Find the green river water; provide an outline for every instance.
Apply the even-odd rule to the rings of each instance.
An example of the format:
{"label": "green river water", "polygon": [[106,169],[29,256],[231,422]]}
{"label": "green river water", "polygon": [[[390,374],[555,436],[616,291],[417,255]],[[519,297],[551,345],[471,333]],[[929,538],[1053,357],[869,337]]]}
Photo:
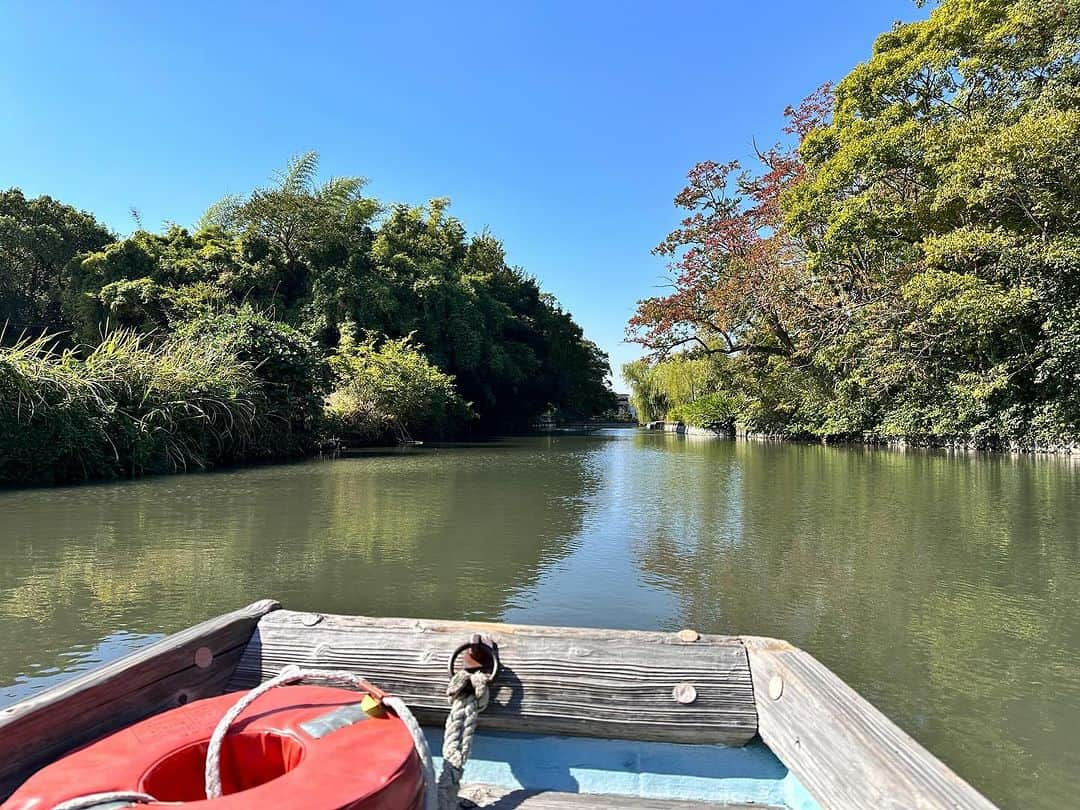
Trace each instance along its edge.
{"label": "green river water", "polygon": [[553,624],[757,634],[784,638],[810,651],[968,780],[1005,808],[1075,807],[1080,795],[1080,460],[736,442],[614,430],[591,436],[510,439],[499,443],[365,454],[340,460],[108,484],[0,492],[0,706],[186,625],[269,595],[294,609]]}

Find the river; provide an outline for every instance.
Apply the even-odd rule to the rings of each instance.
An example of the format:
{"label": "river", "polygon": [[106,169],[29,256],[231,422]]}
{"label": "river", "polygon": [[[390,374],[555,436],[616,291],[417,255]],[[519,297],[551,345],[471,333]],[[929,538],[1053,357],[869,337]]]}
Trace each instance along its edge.
{"label": "river", "polygon": [[490,444],[367,453],[345,459],[78,487],[0,491],[0,705],[168,633],[267,595],[291,608],[336,612],[751,634],[783,637],[814,654],[969,781],[1005,808],[1073,807],[1080,782],[1080,459],[953,454],[700,439],[634,431],[510,440]]}

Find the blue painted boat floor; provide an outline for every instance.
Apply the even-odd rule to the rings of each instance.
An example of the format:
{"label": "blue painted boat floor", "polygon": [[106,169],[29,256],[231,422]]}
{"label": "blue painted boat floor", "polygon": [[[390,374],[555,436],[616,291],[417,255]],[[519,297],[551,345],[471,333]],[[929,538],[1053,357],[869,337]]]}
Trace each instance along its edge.
{"label": "blue painted boat floor", "polygon": [[[680,744],[502,732],[477,732],[463,782],[491,785],[507,790],[546,791],[735,804],[750,804],[794,810],[820,810],[816,802],[766,745],[759,742],[742,747]],[[442,729],[426,730],[438,770],[441,766]]]}

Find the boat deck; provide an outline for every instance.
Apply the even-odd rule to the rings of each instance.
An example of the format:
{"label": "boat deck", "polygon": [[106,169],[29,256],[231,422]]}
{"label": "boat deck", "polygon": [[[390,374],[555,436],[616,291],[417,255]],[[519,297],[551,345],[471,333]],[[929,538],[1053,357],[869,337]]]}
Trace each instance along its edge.
{"label": "boat deck", "polygon": [[[819,810],[819,805],[766,746],[758,741],[741,747],[666,743],[507,732],[482,732],[477,735],[464,777],[468,789],[463,794],[483,807],[485,802],[500,807],[557,807],[575,808],[591,801],[594,807],[690,808],[727,807],[784,808],[791,810]],[[433,752],[442,749],[442,731],[430,728],[427,739]]]}
{"label": "boat deck", "polygon": [[403,699],[428,730],[432,751],[440,751],[450,654],[477,633],[497,643],[501,665],[464,774],[465,794],[479,806],[541,810],[624,807],[653,810],[719,807],[861,810],[865,808],[993,810],[993,805],[814,658],[783,641],[756,637],[584,629],[326,615],[284,610],[273,600],[264,600],[188,629],[0,711],[0,800],[42,766],[103,735],[187,702],[261,684],[288,664],[356,673]]}
{"label": "boat deck", "polygon": [[711,808],[721,808],[725,810],[771,810],[775,806],[741,803],[719,803],[600,795],[591,795],[550,791],[531,791],[520,789],[508,789],[487,785],[465,785],[459,795],[476,806],[496,810],[536,810],[607,810],[611,808],[623,808],[627,810],[707,810]]}

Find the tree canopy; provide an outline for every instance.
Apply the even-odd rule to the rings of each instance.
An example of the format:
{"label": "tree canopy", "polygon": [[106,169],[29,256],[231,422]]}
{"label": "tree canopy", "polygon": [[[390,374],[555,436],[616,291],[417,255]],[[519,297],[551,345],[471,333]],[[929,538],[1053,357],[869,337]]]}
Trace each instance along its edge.
{"label": "tree canopy", "polygon": [[1080,6],[1061,0],[941,0],[925,20],[896,26],[876,39],[871,57],[834,87],[826,86],[789,112],[784,142],[759,154],[760,167],[745,172],[735,163],[703,163],[691,170],[688,186],[675,200],[689,215],[656,250],[673,259],[673,293],[641,302],[629,331],[658,360],[679,349],[722,358],[728,387],[744,396],[744,420],[764,430],[792,433],[962,438],[980,443],[1070,441],[1080,430],[1080,186]]}
{"label": "tree canopy", "polygon": [[141,329],[164,329],[208,311],[247,304],[303,331],[329,353],[338,343],[343,322],[396,339],[412,335],[438,369],[454,376],[459,394],[477,412],[476,428],[486,431],[520,429],[550,408],[587,415],[610,407],[607,358],[533,278],[507,264],[503,245],[487,231],[470,236],[462,222],[448,214],[449,200],[439,198],[424,206],[388,205],[362,195],[362,178],[338,178],[316,184],[317,157],[311,152],[293,159],[271,187],[213,204],[194,232],[174,226],[161,235],[140,231],[74,262],[66,312],[82,340],[90,340],[103,321]]}
{"label": "tree canopy", "polygon": [[[105,463],[73,457],[62,462],[67,470],[85,463],[86,476],[174,466],[309,452],[332,430],[347,429],[369,441],[402,429],[420,438],[521,430],[550,409],[577,416],[597,415],[613,405],[607,357],[535,279],[508,263],[501,242],[488,232],[470,234],[441,197],[421,206],[387,204],[363,195],[362,177],[317,179],[318,157],[309,152],[292,159],[267,187],[211,205],[194,230],[171,224],[158,234],[142,229],[118,240],[90,215],[45,197],[28,200],[16,189],[0,194],[0,322],[9,324],[0,358],[12,371],[12,385],[0,392],[0,424],[12,442],[31,433],[60,430],[88,400],[104,411],[118,406],[111,393],[142,384],[127,380],[121,388],[88,383],[94,390],[111,392],[104,400],[74,396],[92,376],[87,358],[101,356],[97,347],[121,334],[128,358],[154,357],[159,366],[141,360],[118,367],[134,373],[190,360],[189,348],[209,339],[221,345],[248,376],[232,397],[251,405],[260,440],[215,447],[199,438],[205,453],[156,453],[153,466],[128,457]],[[50,396],[26,399],[35,381],[60,375],[67,381]],[[8,450],[0,440],[0,480],[4,480]],[[41,405],[32,416],[25,406],[32,401]]]}
{"label": "tree canopy", "polygon": [[115,237],[90,215],[45,196],[28,200],[18,188],[0,192],[0,328],[7,326],[6,333],[62,328],[60,300],[64,280],[63,272],[69,261],[77,254],[101,249]]}

